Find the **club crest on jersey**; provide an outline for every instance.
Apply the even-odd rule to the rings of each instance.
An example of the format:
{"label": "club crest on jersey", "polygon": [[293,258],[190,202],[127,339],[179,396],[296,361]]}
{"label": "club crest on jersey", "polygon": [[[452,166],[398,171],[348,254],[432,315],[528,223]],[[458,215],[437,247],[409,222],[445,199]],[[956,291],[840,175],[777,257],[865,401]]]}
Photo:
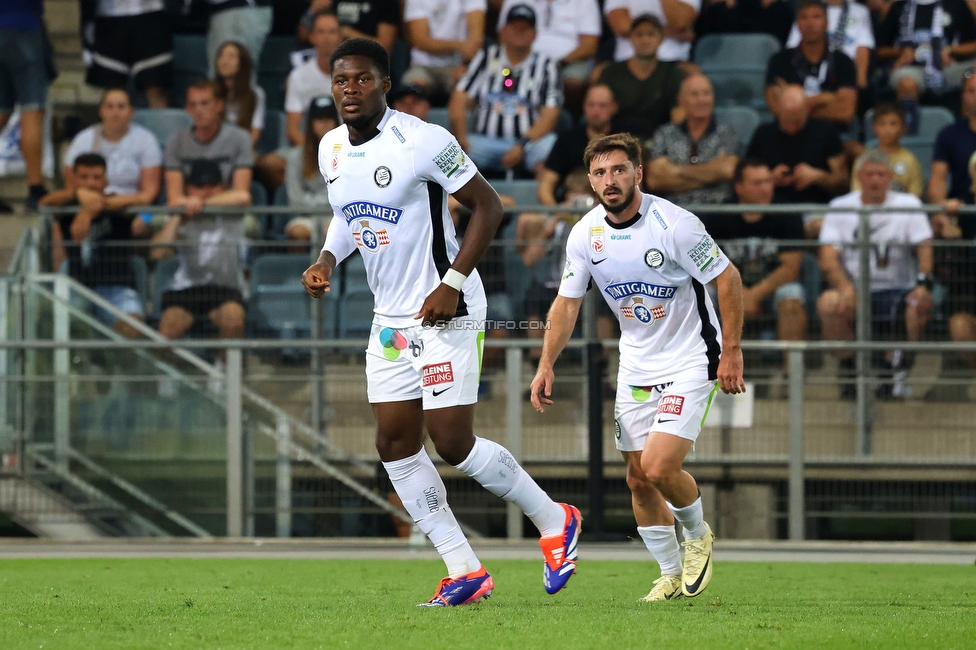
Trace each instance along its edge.
{"label": "club crest on jersey", "polygon": [[635,319],[645,325],[651,325],[657,320],[663,319],[668,314],[662,304],[650,307],[644,304],[642,297],[635,297],[631,305],[621,307],[621,314],[627,319]]}
{"label": "club crest on jersey", "polygon": [[609,284],[604,288],[604,292],[610,297],[618,301],[635,296],[643,296],[649,298],[661,300],[670,300],[674,297],[677,287],[665,285],[658,285],[637,281],[631,282],[624,282]]}
{"label": "club crest on jersey", "polygon": [[368,220],[360,220],[360,230],[352,232],[356,245],[369,251],[374,252],[378,251],[381,246],[385,246],[390,244],[389,236],[386,229],[374,230],[370,227]]}
{"label": "club crest on jersey", "polygon": [[342,206],[341,210],[348,225],[355,219],[365,217],[378,219],[393,225],[397,225],[403,213],[403,209],[380,205],[366,201],[354,201]]}
{"label": "club crest on jersey", "polygon": [[391,183],[392,175],[388,167],[384,166],[379,166],[374,173],[374,183],[380,188],[386,188]]}
{"label": "club crest on jersey", "polygon": [[342,144],[338,143],[333,145],[333,150],[332,154],[330,167],[333,172],[337,171],[338,163],[339,156],[342,148]]}
{"label": "club crest on jersey", "polygon": [[593,252],[598,254],[603,252],[605,247],[604,238],[604,228],[600,226],[590,228],[590,246]]}
{"label": "club crest on jersey", "polygon": [[661,267],[664,262],[664,255],[660,250],[651,248],[647,251],[644,258],[646,264],[649,268],[654,269]]}

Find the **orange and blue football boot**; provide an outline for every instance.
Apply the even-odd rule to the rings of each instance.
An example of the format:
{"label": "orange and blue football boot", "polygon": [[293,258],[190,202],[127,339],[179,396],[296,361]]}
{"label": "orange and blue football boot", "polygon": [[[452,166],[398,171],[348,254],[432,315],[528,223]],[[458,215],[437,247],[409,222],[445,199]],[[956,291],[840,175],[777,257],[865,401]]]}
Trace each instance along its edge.
{"label": "orange and blue football boot", "polygon": [[433,597],[426,603],[422,603],[418,606],[427,607],[445,607],[466,605],[476,603],[483,599],[491,596],[494,585],[493,580],[484,567],[477,571],[455,578],[447,577],[441,580]]}
{"label": "orange and blue football boot", "polygon": [[578,509],[572,505],[564,504],[558,504],[564,509],[566,516],[562,535],[540,538],[539,543],[544,555],[544,562],[543,581],[547,593],[554,594],[561,590],[576,571],[578,538],[581,530],[582,518]]}

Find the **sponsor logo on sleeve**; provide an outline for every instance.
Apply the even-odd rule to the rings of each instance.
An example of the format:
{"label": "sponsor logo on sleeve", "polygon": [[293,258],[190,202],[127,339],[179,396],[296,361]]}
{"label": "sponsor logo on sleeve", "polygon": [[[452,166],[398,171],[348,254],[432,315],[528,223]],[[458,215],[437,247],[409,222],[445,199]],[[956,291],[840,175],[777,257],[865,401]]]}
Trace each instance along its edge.
{"label": "sponsor logo on sleeve", "polygon": [[396,226],[403,214],[403,210],[399,208],[385,206],[366,201],[355,201],[343,205],[341,209],[347,224],[351,223],[353,220],[365,217],[377,219]]}
{"label": "sponsor logo on sleeve", "polygon": [[332,154],[330,167],[333,172],[337,171],[339,157],[342,147],[342,143],[338,143],[333,145],[333,150]]}
{"label": "sponsor logo on sleeve", "polygon": [[683,396],[671,395],[665,395],[659,400],[658,413],[660,415],[666,414],[680,416],[682,412],[685,398]]}
{"label": "sponsor logo on sleeve", "polygon": [[662,229],[667,230],[668,228],[667,222],[666,222],[661,214],[656,208],[652,208],[652,213],[658,223],[662,228]]}
{"label": "sponsor logo on sleeve", "polygon": [[401,143],[405,143],[405,139],[396,126],[393,126],[391,130]]}
{"label": "sponsor logo on sleeve", "polygon": [[424,366],[422,370],[422,387],[425,388],[446,384],[453,384],[454,380],[453,370],[451,362],[443,362]]}
{"label": "sponsor logo on sleeve", "polygon": [[565,265],[563,274],[561,279],[565,280],[569,278],[574,277],[574,274],[572,270],[572,262],[567,258]]}
{"label": "sponsor logo on sleeve", "polygon": [[590,246],[593,252],[599,254],[603,252],[605,247],[604,238],[604,227],[600,226],[590,228]]}
{"label": "sponsor logo on sleeve", "polygon": [[374,173],[374,183],[380,188],[386,188],[391,183],[392,177],[390,169],[385,166],[379,166]]}
{"label": "sponsor logo on sleeve", "polygon": [[688,255],[692,262],[699,270],[703,272],[711,266],[720,255],[720,249],[709,234],[705,233],[694,247],[687,252]]}
{"label": "sponsor logo on sleeve", "polygon": [[456,175],[460,175],[467,171],[468,167],[468,161],[466,156],[457,141],[453,141],[434,157],[433,161],[437,166],[445,175],[449,179]]}

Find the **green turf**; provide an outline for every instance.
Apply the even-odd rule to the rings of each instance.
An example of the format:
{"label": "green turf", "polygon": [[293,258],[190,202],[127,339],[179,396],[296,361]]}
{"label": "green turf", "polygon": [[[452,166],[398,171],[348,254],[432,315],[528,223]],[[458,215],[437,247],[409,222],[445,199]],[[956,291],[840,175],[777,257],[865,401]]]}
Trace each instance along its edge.
{"label": "green turf", "polygon": [[181,560],[0,560],[0,646],[5,650],[24,648],[393,648],[397,650],[447,648],[681,648],[685,650],[724,648],[976,648],[976,567],[945,566],[755,563],[718,563],[712,584],[701,597],[649,605],[635,602],[649,590],[653,578],[650,563],[586,561],[564,592],[551,598],[542,590],[540,561],[494,561],[487,564],[496,581],[494,598],[478,605],[448,610],[414,607],[430,596],[444,568],[435,561]]}

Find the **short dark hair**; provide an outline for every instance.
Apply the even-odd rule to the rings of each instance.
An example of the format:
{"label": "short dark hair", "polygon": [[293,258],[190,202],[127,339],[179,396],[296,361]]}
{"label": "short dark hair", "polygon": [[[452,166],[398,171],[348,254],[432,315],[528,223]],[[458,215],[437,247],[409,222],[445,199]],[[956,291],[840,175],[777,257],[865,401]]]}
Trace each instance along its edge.
{"label": "short dark hair", "polygon": [[314,29],[316,22],[319,18],[327,16],[335,18],[338,23],[339,21],[338,17],[333,9],[329,8],[325,8],[317,11],[313,13],[309,22],[310,28]]}
{"label": "short dark hair", "polygon": [[817,7],[823,10],[826,15],[827,11],[827,6],[825,0],[800,0],[797,6],[796,11],[797,14],[804,9],[810,7]]}
{"label": "short dark hair", "polygon": [[745,157],[740,159],[736,165],[733,176],[733,184],[737,184],[743,182],[745,171],[748,168],[765,167],[769,169],[768,163],[756,157]]}
{"label": "short dark hair", "polygon": [[644,23],[649,23],[655,26],[658,32],[663,32],[664,27],[662,21],[655,15],[648,13],[643,13],[633,18],[631,25],[631,31],[635,30],[640,25]]}
{"label": "short dark hair", "polygon": [[354,38],[345,41],[334,51],[330,58],[330,73],[334,70],[335,64],[339,59],[351,56],[362,56],[370,59],[382,78],[390,76],[390,59],[387,50],[377,42],[371,39],[363,38]]}
{"label": "short dark hair", "polygon": [[216,80],[209,79],[201,77],[194,80],[187,88],[187,94],[191,89],[196,90],[210,90],[216,99],[222,99],[222,89]]}
{"label": "short dark hair", "polygon": [[73,170],[76,171],[80,167],[99,167],[107,170],[107,161],[101,154],[93,152],[80,154],[75,160],[73,166]]}
{"label": "short dark hair", "polygon": [[872,124],[876,123],[881,117],[888,115],[895,115],[901,121],[903,125],[906,123],[906,116],[905,111],[901,104],[889,101],[887,102],[881,102],[876,105],[874,111],[872,118]]}
{"label": "short dark hair", "polygon": [[111,86],[104,89],[99,100],[99,105],[103,104],[106,100],[109,94],[114,93],[120,93],[124,94],[130,106],[133,104],[131,96],[129,92],[125,87],[119,86]]}
{"label": "short dark hair", "polygon": [[627,133],[618,133],[600,137],[589,142],[584,152],[583,160],[585,168],[589,173],[591,161],[596,157],[614,151],[623,151],[636,168],[642,164],[642,145],[638,139]]}

